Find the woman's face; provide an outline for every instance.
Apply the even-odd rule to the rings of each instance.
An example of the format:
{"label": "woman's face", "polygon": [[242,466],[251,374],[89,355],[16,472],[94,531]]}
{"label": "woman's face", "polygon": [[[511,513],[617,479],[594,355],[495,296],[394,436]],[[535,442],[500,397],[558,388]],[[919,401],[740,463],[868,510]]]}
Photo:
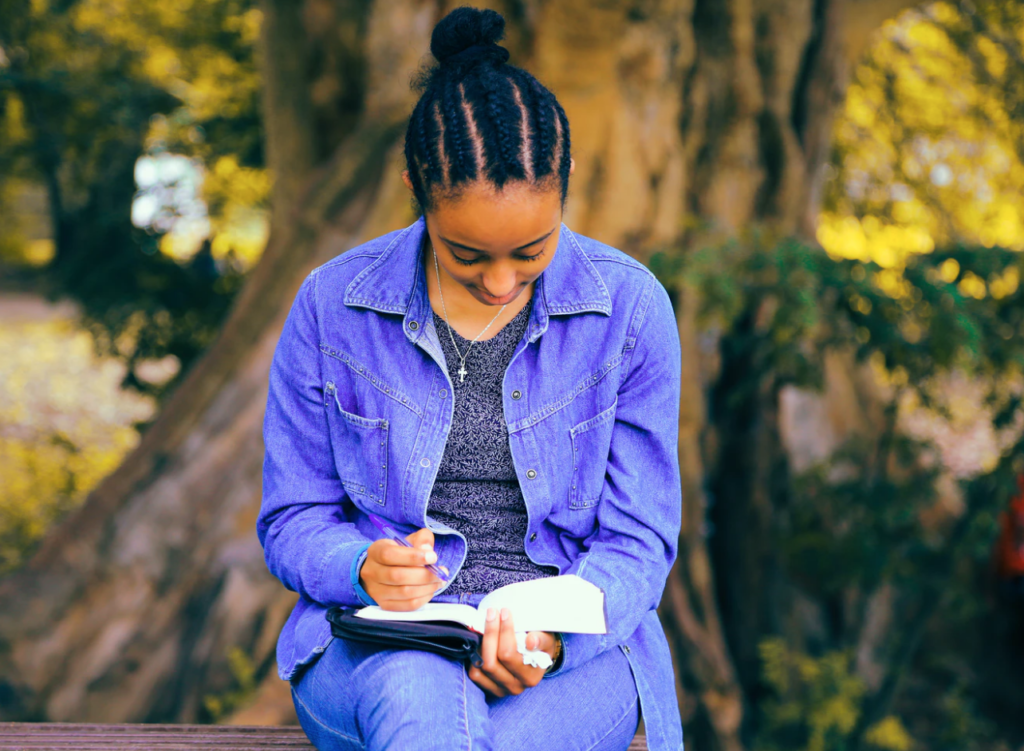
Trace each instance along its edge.
{"label": "woman's face", "polygon": [[466,186],[456,200],[439,199],[425,217],[430,242],[435,252],[442,277],[447,276],[462,286],[478,301],[489,306],[499,306],[511,302],[539,277],[551,261],[557,248],[562,217],[561,197],[556,182],[550,189],[541,191],[522,182],[508,183],[500,193],[489,183],[478,181]]}

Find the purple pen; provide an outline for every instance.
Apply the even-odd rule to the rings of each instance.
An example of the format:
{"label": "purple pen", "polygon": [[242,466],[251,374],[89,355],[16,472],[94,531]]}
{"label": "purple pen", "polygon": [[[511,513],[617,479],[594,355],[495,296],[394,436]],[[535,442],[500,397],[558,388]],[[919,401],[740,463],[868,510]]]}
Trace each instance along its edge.
{"label": "purple pen", "polygon": [[[393,528],[377,515],[370,513],[368,515],[372,523],[388,538],[393,540],[399,544],[406,547],[415,547],[406,540]],[[445,582],[449,581],[447,576],[441,568],[435,564],[427,564],[427,568]]]}

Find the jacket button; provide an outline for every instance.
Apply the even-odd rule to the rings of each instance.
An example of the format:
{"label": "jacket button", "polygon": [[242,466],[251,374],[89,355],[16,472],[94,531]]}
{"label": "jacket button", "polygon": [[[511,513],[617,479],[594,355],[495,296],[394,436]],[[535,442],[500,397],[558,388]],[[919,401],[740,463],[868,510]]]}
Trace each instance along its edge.
{"label": "jacket button", "polygon": [[429,467],[430,465],[430,459],[426,457],[423,457],[420,462],[421,466],[424,467]]}
{"label": "jacket button", "polygon": [[534,469],[529,469],[526,474],[528,478],[532,479],[536,477],[537,473]]}
{"label": "jacket button", "polygon": [[415,331],[417,330],[419,325],[417,321],[413,320],[415,321],[410,321],[408,325],[409,325],[410,330]]}
{"label": "jacket button", "polygon": [[517,400],[520,399],[521,395],[521,391],[519,390],[514,390],[511,395],[513,399]]}
{"label": "jacket button", "polygon": [[441,399],[448,397],[447,396],[447,389],[441,389],[439,393]]}
{"label": "jacket button", "polygon": [[530,541],[534,541],[535,540],[537,536],[536,532],[535,532],[531,534],[529,538]]}
{"label": "jacket button", "polygon": [[623,649],[627,654],[630,653],[630,649],[628,645],[623,645]]}

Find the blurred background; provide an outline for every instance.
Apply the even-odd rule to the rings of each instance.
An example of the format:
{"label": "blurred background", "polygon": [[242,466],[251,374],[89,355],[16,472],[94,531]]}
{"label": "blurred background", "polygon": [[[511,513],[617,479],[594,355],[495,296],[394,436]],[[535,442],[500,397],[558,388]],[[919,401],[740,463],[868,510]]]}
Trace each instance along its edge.
{"label": "blurred background", "polygon": [[[673,650],[688,751],[896,751],[1024,748],[1024,289],[1024,7],[1016,0],[509,0],[485,4],[505,14],[512,58],[552,89],[570,115],[576,164],[565,223],[643,260],[669,288],[677,313],[684,356],[679,448],[685,498],[680,553],[659,610]],[[430,30],[452,4],[427,0],[0,0],[0,721],[296,723],[286,684],[277,678],[273,645],[296,597],[268,574],[254,530],[260,501],[261,429],[270,357],[298,284],[313,266],[415,218],[401,180],[403,123],[414,101],[409,78],[428,57]]]}

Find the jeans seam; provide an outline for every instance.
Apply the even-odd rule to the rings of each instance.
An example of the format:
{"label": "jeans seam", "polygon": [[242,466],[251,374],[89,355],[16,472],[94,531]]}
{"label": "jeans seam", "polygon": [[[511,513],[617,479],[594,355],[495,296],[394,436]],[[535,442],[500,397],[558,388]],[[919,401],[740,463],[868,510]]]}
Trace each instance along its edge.
{"label": "jeans seam", "polygon": [[462,690],[464,714],[467,740],[467,751],[472,751],[472,734],[469,726],[468,707],[468,699],[466,693],[467,670],[462,670]]}
{"label": "jeans seam", "polygon": [[325,724],[316,717],[305,703],[301,699],[298,695],[293,686],[292,691],[294,700],[301,705],[310,719],[319,726],[328,732],[359,744],[361,748],[366,748],[365,743],[360,739],[346,734],[336,730]]}
{"label": "jeans seam", "polygon": [[606,738],[629,716],[639,700],[638,696],[631,704],[630,706],[615,724],[600,738],[591,745],[587,751],[591,751]]}

